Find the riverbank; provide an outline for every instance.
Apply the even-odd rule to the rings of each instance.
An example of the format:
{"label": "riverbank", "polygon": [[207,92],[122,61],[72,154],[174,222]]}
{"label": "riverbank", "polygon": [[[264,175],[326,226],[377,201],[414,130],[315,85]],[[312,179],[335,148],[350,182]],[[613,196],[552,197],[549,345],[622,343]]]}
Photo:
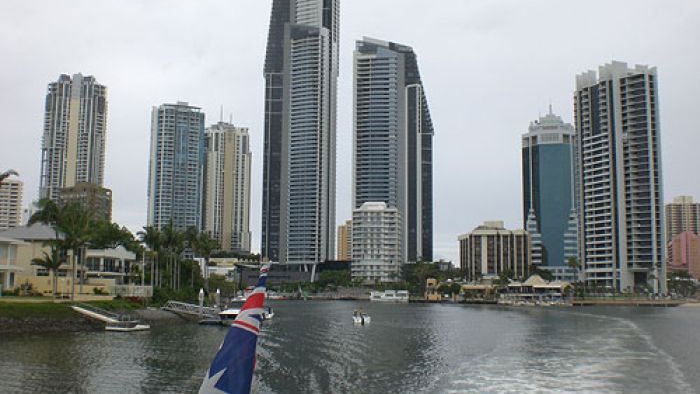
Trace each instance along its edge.
{"label": "riverbank", "polygon": [[[76,312],[70,307],[73,303],[55,302],[50,299],[37,298],[3,297],[0,301],[0,335],[7,335],[14,334],[27,335],[49,333],[96,331],[104,330],[104,323],[90,319]],[[122,313],[132,313],[141,306],[131,302],[120,300],[92,302],[90,304],[105,309]]]}
{"label": "riverbank", "polygon": [[104,329],[104,324],[84,317],[72,310],[69,305],[44,302],[31,302],[29,303],[0,303],[0,335],[20,334],[25,335],[49,333],[92,331]]}

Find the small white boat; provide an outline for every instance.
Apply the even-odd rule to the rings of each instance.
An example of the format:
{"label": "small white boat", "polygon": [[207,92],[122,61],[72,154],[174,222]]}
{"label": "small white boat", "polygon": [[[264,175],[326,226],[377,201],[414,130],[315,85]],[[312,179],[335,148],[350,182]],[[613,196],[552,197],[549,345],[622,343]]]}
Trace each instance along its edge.
{"label": "small white boat", "polygon": [[221,320],[221,324],[227,326],[232,324],[232,323],[240,312],[240,308],[230,308],[223,311],[222,311],[218,314]]}
{"label": "small white boat", "polygon": [[[220,323],[226,326],[231,325],[237,316],[240,312],[240,308],[230,308],[223,311],[218,314],[221,320]],[[262,316],[263,320],[271,320],[274,316],[274,312],[271,307],[265,307],[264,311]]]}
{"label": "small white boat", "polygon": [[264,308],[263,316],[263,320],[269,320],[273,318],[274,316],[274,312],[272,308],[268,306]]}
{"label": "small white boat", "polygon": [[368,314],[364,313],[357,313],[353,314],[353,322],[354,324],[363,325],[368,324],[371,322],[371,318]]}
{"label": "small white boat", "polygon": [[385,302],[392,302],[405,303],[409,302],[409,292],[406,290],[387,290],[383,291],[372,291],[370,294],[370,301]]}
{"label": "small white boat", "polygon": [[148,330],[150,329],[150,325],[135,321],[127,321],[123,322],[110,322],[106,324],[105,329],[106,331],[127,332]]}

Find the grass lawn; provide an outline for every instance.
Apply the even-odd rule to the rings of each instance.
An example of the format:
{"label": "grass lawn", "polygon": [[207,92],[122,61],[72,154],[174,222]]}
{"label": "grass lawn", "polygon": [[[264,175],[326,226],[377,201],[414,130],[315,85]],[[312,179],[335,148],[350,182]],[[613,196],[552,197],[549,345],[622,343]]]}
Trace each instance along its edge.
{"label": "grass lawn", "polygon": [[62,304],[50,302],[32,302],[28,303],[12,302],[6,302],[0,301],[0,317],[17,319],[30,318],[41,318],[61,320],[65,320],[74,319],[77,314],[66,304]]}
{"label": "grass lawn", "polygon": [[[70,308],[71,303],[54,303],[52,299],[45,297],[2,297],[0,300],[0,317],[17,319],[30,318],[42,318],[62,320],[65,319],[74,319],[78,314]],[[141,308],[140,304],[126,300],[117,299],[110,301],[97,301],[88,302],[86,303],[103,309],[113,311],[130,311]]]}

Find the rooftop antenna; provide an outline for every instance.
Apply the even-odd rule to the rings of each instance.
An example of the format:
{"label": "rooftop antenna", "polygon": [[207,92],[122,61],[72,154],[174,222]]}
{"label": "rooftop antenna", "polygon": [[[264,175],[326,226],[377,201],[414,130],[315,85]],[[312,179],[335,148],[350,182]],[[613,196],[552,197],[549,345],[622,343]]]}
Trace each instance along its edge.
{"label": "rooftop antenna", "polygon": [[232,124],[233,124],[233,116],[231,112],[229,116],[230,118],[230,119],[229,123]]}
{"label": "rooftop antenna", "polygon": [[549,104],[549,115],[552,115],[553,114],[552,107],[552,102],[550,97]]}
{"label": "rooftop antenna", "polygon": [[221,105],[220,108],[220,122],[223,123],[223,105]]}

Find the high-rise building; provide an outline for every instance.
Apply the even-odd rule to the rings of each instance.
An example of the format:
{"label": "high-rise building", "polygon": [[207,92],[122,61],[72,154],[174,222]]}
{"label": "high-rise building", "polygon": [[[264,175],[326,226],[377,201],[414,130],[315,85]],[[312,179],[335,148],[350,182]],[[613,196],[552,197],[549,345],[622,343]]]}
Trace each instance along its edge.
{"label": "high-rise building", "polygon": [[580,222],[579,241],[580,254],[587,282],[619,291],[630,291],[649,286],[655,291],[665,292],[665,274],[663,209],[660,138],[658,111],[658,85],[656,69],[640,65],[630,70],[625,62],[613,62],[599,67],[599,72],[589,71],[577,76],[575,97],[577,202],[578,218]]}
{"label": "high-rise building", "polygon": [[339,0],[273,0],[265,66],[265,128],[263,186],[263,208],[261,249],[264,258],[290,264],[309,265],[315,268],[317,263],[332,259],[334,255],[335,199],[336,98],[338,69]]}
{"label": "high-rise building", "polygon": [[348,220],[343,224],[339,225],[337,228],[337,257],[336,257],[338,261],[350,261],[352,257],[352,220]]}
{"label": "high-rise building", "polygon": [[60,189],[58,199],[60,204],[68,204],[77,203],[91,215],[93,219],[110,222],[112,218],[112,191],[101,187],[91,183],[84,182],[80,182],[72,187],[64,188]]}
{"label": "high-rise building", "polygon": [[426,97],[420,75],[416,55],[410,46],[368,38],[356,42],[354,57],[354,84],[353,209],[357,209],[367,202],[384,202],[390,208],[396,208],[401,218],[402,226],[398,235],[402,240],[402,261],[432,261],[433,255],[432,160],[432,140],[434,132]]}
{"label": "high-rise building", "polygon": [[107,112],[106,87],[97,83],[94,77],[75,74],[72,78],[68,75],[61,75],[57,81],[49,84],[45,102],[45,106],[40,185],[40,197],[57,201],[60,189],[74,186],[80,182],[92,183],[103,187]]}
{"label": "high-rise building", "polygon": [[523,277],[527,275],[531,261],[531,252],[530,248],[531,242],[529,233],[523,230],[506,230],[502,221],[486,221],[471,232],[458,237],[460,254],[460,266],[469,281],[476,281],[486,277],[496,278],[502,273],[508,272],[514,277]]}
{"label": "high-rise building", "polygon": [[171,223],[176,230],[182,231],[191,226],[201,230],[202,186],[202,178],[204,158],[204,115],[199,108],[191,106],[184,101],[176,104],[164,104],[152,109],[151,130],[151,142],[149,166],[148,201],[148,225],[161,229]]}
{"label": "high-rise building", "polygon": [[675,197],[672,203],[667,204],[665,208],[666,216],[666,236],[669,241],[677,235],[688,231],[700,236],[700,203],[694,203],[692,197],[688,196]]}
{"label": "high-rise building", "polygon": [[565,249],[565,236],[570,227],[569,222],[571,218],[576,219],[573,186],[573,162],[574,130],[572,125],[563,122],[561,118],[553,113],[550,105],[548,114],[530,123],[528,132],[522,136],[523,216],[523,226],[531,233],[532,243],[532,264],[554,272],[566,271],[568,259],[577,257],[576,250]]}
{"label": "high-rise building", "polygon": [[239,127],[224,122],[220,122],[206,129],[206,163],[204,177],[204,204],[203,209],[204,225],[203,229],[219,242],[223,251],[249,252],[251,247],[250,216],[251,156],[248,129]]}
{"label": "high-rise building", "polygon": [[669,253],[668,257],[669,265],[669,270],[687,271],[692,276],[696,279],[700,279],[700,236],[690,231],[685,231],[676,235],[669,241],[668,246]]}
{"label": "high-rise building", "polygon": [[20,226],[22,218],[22,209],[21,207],[23,195],[23,182],[17,179],[4,179],[0,186],[0,230],[4,230]]}
{"label": "high-rise building", "polygon": [[389,206],[383,202],[368,202],[353,211],[352,230],[352,258],[351,275],[353,280],[358,279],[365,283],[386,282],[398,281],[404,260],[401,233],[400,229],[404,226],[401,222],[401,216],[397,208]]}

